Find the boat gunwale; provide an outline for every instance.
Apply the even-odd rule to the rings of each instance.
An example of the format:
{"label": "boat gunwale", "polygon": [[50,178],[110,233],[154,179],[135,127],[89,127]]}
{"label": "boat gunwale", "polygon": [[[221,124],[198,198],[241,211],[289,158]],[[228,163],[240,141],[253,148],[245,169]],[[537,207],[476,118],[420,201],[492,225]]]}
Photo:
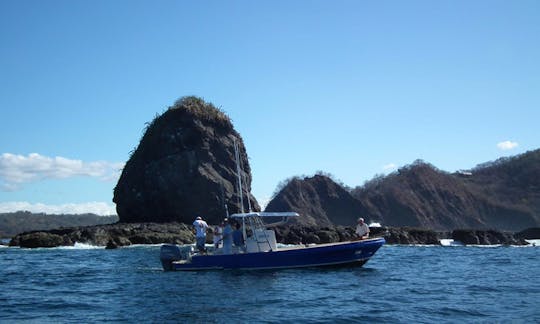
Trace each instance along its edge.
{"label": "boat gunwale", "polygon": [[[196,271],[203,270],[207,271],[220,270],[228,270],[232,271],[239,270],[247,270],[251,271],[258,270],[270,270],[287,269],[310,268],[323,267],[342,266],[347,267],[345,266],[352,265],[358,263],[362,263],[362,265],[372,257],[368,257],[366,258],[362,258],[350,261],[342,262],[336,262],[322,263],[302,265],[288,266],[279,266],[257,267],[241,267],[237,268],[217,267],[182,267],[174,268],[174,271]],[[172,263],[181,264],[176,261]],[[181,263],[184,264],[191,264],[189,263]]]}
{"label": "boat gunwale", "polygon": [[[365,243],[374,241],[378,241],[385,238],[381,237],[373,237],[375,238],[371,238],[359,240],[354,240],[339,242],[324,243],[318,244],[308,244],[288,247],[282,248],[278,248],[277,251],[282,251],[300,249],[305,249],[316,248],[332,246],[344,245],[352,243]],[[271,251],[266,251],[269,252],[273,252]]]}
{"label": "boat gunwale", "polygon": [[[186,271],[209,270],[259,270],[303,268],[333,266],[343,266],[352,265],[358,263],[362,263],[362,265],[369,260],[371,256],[345,261],[316,263],[301,265],[272,266],[252,267],[243,267],[233,268],[217,266],[208,266],[201,267],[197,265],[190,267],[190,265],[193,265],[192,258],[210,258],[228,256],[223,254],[195,254],[188,260],[181,260],[173,261],[170,263],[177,266],[173,267],[175,271]],[[302,246],[286,248],[261,252],[227,254],[231,256],[248,257],[251,255],[271,253],[290,252],[305,250],[311,250],[320,248],[324,248],[356,244],[360,245],[376,243],[381,243],[381,247],[385,242],[383,237],[372,238],[354,241],[335,242],[333,243],[317,244],[310,246]]]}

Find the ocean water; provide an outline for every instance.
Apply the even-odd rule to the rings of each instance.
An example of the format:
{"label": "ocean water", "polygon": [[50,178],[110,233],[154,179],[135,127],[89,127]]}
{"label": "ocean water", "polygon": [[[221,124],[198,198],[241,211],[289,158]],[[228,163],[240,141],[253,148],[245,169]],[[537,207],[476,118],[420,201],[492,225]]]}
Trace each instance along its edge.
{"label": "ocean water", "polygon": [[76,323],[103,322],[138,322],[227,323],[231,322],[294,323],[333,323],[374,322],[381,323],[486,322],[540,323],[540,247],[481,247],[383,246],[363,268],[310,269],[263,271],[163,272],[159,259],[159,246],[141,246],[110,250],[80,245],[74,248],[34,249],[0,247],[0,322]]}

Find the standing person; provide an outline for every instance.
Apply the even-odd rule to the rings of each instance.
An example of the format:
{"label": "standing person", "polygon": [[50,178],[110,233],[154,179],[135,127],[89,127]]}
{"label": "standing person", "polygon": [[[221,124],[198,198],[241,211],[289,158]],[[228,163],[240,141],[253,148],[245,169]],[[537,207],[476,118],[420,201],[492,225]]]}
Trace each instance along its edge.
{"label": "standing person", "polygon": [[206,232],[207,228],[209,227],[207,223],[199,216],[198,216],[194,222],[193,225],[196,231],[196,246],[200,253],[204,253],[205,252]]}
{"label": "standing person", "polygon": [[243,232],[242,232],[240,223],[236,223],[236,228],[233,232],[233,241],[235,246],[239,247],[243,247],[244,243]]}
{"label": "standing person", "polygon": [[214,246],[216,249],[219,248],[220,245],[222,240],[223,240],[223,232],[224,222],[221,222],[221,224],[216,226],[215,225],[213,239]]}
{"label": "standing person", "polygon": [[224,221],[225,227],[224,225],[223,234],[223,254],[231,254],[232,252],[232,245],[233,241],[232,236],[233,230],[230,224],[229,223],[227,217]]}
{"label": "standing person", "polygon": [[370,231],[368,225],[365,223],[363,218],[359,218],[358,220],[358,224],[357,224],[355,233],[356,233],[358,239],[365,239],[369,237],[369,233]]}

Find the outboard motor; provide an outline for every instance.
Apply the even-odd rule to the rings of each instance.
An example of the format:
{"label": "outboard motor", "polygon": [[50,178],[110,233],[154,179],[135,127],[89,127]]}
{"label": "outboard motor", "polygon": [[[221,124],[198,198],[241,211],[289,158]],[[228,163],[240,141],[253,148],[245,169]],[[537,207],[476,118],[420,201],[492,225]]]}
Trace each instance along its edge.
{"label": "outboard motor", "polygon": [[160,255],[160,259],[163,267],[165,271],[169,271],[174,270],[172,264],[173,261],[181,260],[182,258],[182,254],[179,247],[177,245],[165,244],[161,246]]}

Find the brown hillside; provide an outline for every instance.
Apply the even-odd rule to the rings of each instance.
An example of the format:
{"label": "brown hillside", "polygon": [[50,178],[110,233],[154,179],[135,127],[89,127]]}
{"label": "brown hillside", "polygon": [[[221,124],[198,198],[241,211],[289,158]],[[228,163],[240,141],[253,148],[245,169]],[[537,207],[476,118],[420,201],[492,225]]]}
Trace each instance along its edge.
{"label": "brown hillside", "polygon": [[383,178],[379,178],[353,190],[352,194],[368,209],[370,215],[380,218],[383,223],[390,226],[413,226],[429,228],[437,230],[449,230],[459,228],[497,229],[514,231],[540,225],[540,186],[539,149],[519,156],[481,165],[470,172],[462,172],[450,174],[421,161],[417,162]]}
{"label": "brown hillside", "polygon": [[389,175],[377,177],[360,187],[353,189],[350,193],[329,178],[320,175],[303,179],[295,178],[286,185],[267,206],[267,211],[289,210],[296,211],[303,215],[299,222],[306,225],[353,225],[357,216],[362,216],[369,222],[377,221],[387,226],[403,227],[417,227],[445,231],[463,228],[478,229],[493,229],[511,231],[519,231],[527,228],[540,226],[540,150],[535,150],[524,154],[479,165],[469,172],[459,172],[452,174],[440,170],[429,164],[419,160]]}

